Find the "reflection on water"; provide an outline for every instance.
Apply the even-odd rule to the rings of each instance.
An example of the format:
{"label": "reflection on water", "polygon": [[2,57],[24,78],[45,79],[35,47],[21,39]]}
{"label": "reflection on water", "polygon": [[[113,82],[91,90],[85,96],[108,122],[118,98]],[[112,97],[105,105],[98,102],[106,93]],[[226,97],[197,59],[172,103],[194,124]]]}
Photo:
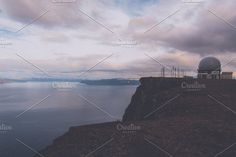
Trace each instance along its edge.
{"label": "reflection on water", "polygon": [[[2,84],[0,87],[0,156],[9,157],[29,157],[34,156],[34,153],[23,145],[16,141],[16,137],[34,149],[39,150],[50,144],[54,138],[64,133],[72,126],[97,123],[111,121],[115,121],[109,115],[121,118],[126,107],[127,107],[136,88],[135,86],[90,86],[79,84],[70,89],[65,89],[59,90],[55,88],[49,83],[13,83],[9,84]],[[4,130],[4,125],[13,128]]]}

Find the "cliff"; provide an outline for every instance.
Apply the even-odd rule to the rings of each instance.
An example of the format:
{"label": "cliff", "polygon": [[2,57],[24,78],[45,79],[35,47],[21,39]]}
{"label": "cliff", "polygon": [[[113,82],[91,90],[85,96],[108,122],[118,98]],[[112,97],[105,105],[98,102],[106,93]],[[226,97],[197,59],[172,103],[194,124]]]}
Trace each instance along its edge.
{"label": "cliff", "polygon": [[123,118],[123,122],[115,122],[92,125],[73,127],[65,134],[54,141],[53,144],[40,152],[44,157],[82,157],[86,156],[107,157],[141,157],[146,156],[151,157],[158,156],[163,157],[167,156],[186,157],[210,157],[214,156],[223,157],[236,157],[236,80],[201,80],[191,79],[159,78],[141,78],[140,85],[133,96],[130,104],[126,110]]}
{"label": "cliff", "polygon": [[232,112],[232,110],[236,111],[236,103],[235,99],[236,93],[236,80],[212,80],[173,78],[140,78],[141,85],[137,89],[123,117],[123,121],[138,120],[160,119],[164,118],[179,117],[184,117],[189,118],[193,117],[202,118],[206,117],[209,118],[225,118],[229,116],[234,117],[235,112]]}

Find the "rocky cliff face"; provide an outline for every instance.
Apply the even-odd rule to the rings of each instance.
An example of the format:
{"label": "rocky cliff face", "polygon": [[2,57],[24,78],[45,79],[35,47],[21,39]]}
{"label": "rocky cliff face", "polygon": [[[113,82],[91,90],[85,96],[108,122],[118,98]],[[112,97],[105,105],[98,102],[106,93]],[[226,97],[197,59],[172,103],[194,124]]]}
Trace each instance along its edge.
{"label": "rocky cliff face", "polygon": [[164,78],[143,78],[140,80],[141,84],[137,89],[123,117],[123,122],[116,122],[85,126],[73,127],[64,135],[55,140],[53,144],[40,152],[44,157],[79,157],[88,156],[105,157],[109,156],[116,157],[141,157],[146,156],[150,157],[158,156],[163,157],[167,156],[186,157],[236,157],[236,151],[236,80],[206,80],[186,79]]}
{"label": "rocky cliff face", "polygon": [[195,116],[199,118],[208,117],[215,118],[219,118],[219,116],[227,117],[236,114],[232,110],[236,111],[236,103],[235,99],[236,93],[236,80],[204,80],[176,78],[143,78],[140,80],[141,84],[136,91],[123,117],[123,121],[142,120],[154,119],[167,118],[173,117],[180,116],[188,118]]}

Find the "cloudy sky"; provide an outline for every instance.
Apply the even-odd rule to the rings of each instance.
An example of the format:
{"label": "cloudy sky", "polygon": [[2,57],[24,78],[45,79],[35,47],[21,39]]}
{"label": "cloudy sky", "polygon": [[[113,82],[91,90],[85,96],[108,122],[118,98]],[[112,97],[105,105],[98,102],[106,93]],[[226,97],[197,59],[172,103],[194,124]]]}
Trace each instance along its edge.
{"label": "cloudy sky", "polygon": [[41,77],[49,77],[45,74],[55,77],[80,78],[138,78],[142,76],[156,76],[160,75],[161,64],[170,67],[174,66],[184,70],[190,75],[195,75],[198,63],[204,56],[215,56],[219,58],[224,66],[223,71],[234,71],[236,64],[236,43],[236,5],[235,0],[163,0],[69,0],[0,0],[0,72],[1,78],[18,78]]}

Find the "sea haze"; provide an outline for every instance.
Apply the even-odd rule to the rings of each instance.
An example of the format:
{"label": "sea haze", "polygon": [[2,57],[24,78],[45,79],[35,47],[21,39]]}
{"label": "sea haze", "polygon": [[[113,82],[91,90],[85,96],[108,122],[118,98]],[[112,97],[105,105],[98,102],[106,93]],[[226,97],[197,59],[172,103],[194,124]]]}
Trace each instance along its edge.
{"label": "sea haze", "polygon": [[[66,132],[71,126],[76,126],[80,125],[91,124],[117,120],[110,117],[109,114],[121,120],[121,118],[126,108],[130,102],[131,98],[135,91],[137,86],[96,86],[73,83],[65,89],[59,89],[54,87],[60,87],[54,85],[53,87],[51,83],[40,83],[16,83],[2,84],[0,87],[0,125],[4,125],[12,128],[5,131],[0,132],[0,156],[23,157],[29,157],[34,156],[35,153],[16,140],[17,139],[23,142],[35,150],[39,150],[52,143],[52,140]],[[38,103],[45,98],[45,100],[38,104]]]}

